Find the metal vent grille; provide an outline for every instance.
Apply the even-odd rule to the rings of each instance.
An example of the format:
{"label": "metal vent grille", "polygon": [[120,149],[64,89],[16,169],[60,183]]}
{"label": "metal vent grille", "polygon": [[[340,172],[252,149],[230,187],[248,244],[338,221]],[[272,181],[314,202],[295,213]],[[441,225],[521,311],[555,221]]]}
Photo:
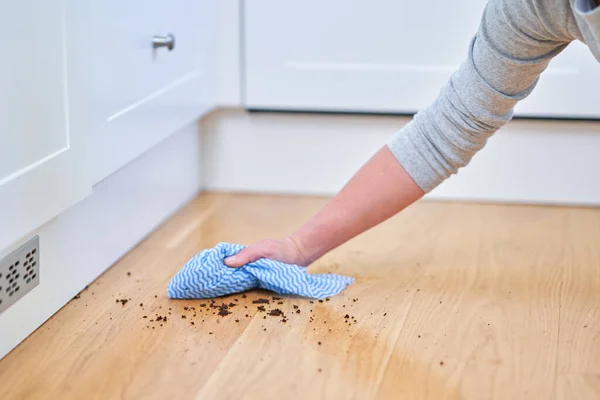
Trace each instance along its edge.
{"label": "metal vent grille", "polygon": [[0,314],[39,284],[39,268],[40,260],[39,237],[37,236],[10,254],[0,261]]}

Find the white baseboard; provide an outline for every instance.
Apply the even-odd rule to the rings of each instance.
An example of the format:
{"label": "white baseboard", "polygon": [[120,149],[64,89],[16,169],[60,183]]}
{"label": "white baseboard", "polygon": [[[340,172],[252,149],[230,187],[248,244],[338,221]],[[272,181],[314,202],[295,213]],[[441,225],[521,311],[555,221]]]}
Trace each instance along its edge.
{"label": "white baseboard", "polygon": [[200,191],[200,140],[198,125],[194,124],[178,133],[96,186],[92,195],[68,211],[29,235],[10,249],[4,250],[2,255],[11,251],[33,236],[40,235],[40,284],[6,311],[0,315],[0,359],[4,356],[64,305],[75,295],[133,247],[172,213],[195,196]]}
{"label": "white baseboard", "polygon": [[[220,110],[203,121],[203,183],[208,190],[294,194],[331,195],[336,193],[361,165],[400,128],[410,119],[406,117],[262,113],[249,113],[239,110]],[[429,194],[426,198],[468,201],[510,202],[540,204],[600,205],[600,122],[514,120],[493,136],[485,148],[475,156],[470,165]]]}

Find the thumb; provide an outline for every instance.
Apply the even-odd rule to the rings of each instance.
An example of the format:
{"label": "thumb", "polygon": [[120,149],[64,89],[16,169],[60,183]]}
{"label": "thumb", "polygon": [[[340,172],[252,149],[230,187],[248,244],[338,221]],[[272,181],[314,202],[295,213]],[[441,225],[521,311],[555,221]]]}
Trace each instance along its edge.
{"label": "thumb", "polygon": [[255,247],[247,247],[236,254],[225,259],[224,258],[224,263],[230,267],[240,267],[249,263],[253,262],[257,260],[261,257],[259,253]]}

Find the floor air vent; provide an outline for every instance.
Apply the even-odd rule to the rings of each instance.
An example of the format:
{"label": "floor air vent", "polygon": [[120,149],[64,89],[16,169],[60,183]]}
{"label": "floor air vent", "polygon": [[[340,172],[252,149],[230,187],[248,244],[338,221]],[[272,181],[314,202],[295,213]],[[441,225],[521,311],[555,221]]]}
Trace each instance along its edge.
{"label": "floor air vent", "polygon": [[1,260],[0,261],[0,314],[39,284],[39,268],[40,260],[39,237],[37,236]]}

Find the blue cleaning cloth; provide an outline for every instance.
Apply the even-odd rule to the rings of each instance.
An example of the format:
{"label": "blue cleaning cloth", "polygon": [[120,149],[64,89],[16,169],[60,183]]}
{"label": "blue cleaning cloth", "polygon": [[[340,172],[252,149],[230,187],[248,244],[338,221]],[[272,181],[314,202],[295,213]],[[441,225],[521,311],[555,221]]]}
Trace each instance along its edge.
{"label": "blue cleaning cloth", "polygon": [[329,274],[306,274],[306,268],[299,266],[266,259],[261,259],[239,268],[232,268],[225,265],[222,260],[240,251],[247,246],[224,243],[220,243],[216,247],[204,250],[193,257],[184,266],[170,281],[167,291],[168,296],[173,299],[196,299],[217,297],[258,288],[265,289],[281,294],[290,294],[313,298],[323,298],[338,294],[355,280],[351,277]]}

